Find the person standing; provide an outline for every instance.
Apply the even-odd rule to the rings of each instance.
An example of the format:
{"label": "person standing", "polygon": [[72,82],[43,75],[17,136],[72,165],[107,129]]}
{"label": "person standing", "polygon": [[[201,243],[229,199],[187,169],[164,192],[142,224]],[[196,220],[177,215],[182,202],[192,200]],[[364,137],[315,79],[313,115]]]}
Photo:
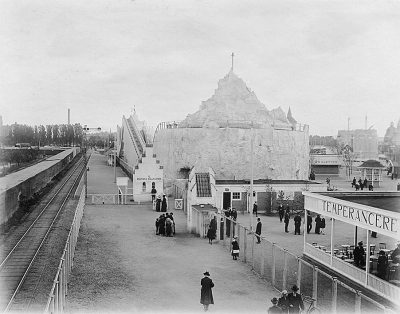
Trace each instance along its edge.
{"label": "person standing", "polygon": [[167,210],[167,201],[166,196],[164,193],[161,206],[161,210],[162,212],[166,212]]}
{"label": "person standing", "polygon": [[269,308],[268,309],[268,314],[277,314],[282,313],[282,312],[281,308],[277,305],[278,301],[278,300],[275,296],[272,300],[271,298],[271,302],[273,305]]}
{"label": "person standing", "polygon": [[287,290],[283,290],[281,294],[281,296],[278,301],[278,306],[282,309],[282,313],[288,313],[289,309],[289,303],[288,294]]}
{"label": "person standing", "polygon": [[257,203],[255,200],[253,207],[253,214],[257,215],[255,216],[258,217],[258,208]]}
{"label": "person standing", "polygon": [[291,292],[288,296],[289,302],[289,312],[290,314],[295,313],[299,313],[304,310],[304,304],[301,295],[298,293],[297,293],[299,289],[295,284],[292,288],[292,294]]}
{"label": "person standing", "polygon": [[162,203],[161,197],[159,194],[156,199],[156,212],[160,212],[161,210],[161,201]]}
{"label": "person standing", "polygon": [[377,265],[377,276],[380,278],[384,280],[386,280],[386,276],[388,265],[388,259],[384,251],[380,250]]}
{"label": "person standing", "polygon": [[295,230],[295,235],[300,235],[301,231],[300,233],[301,220],[301,216],[297,213],[294,218]]}
{"label": "person standing", "polygon": [[357,181],[355,177],[353,177],[352,183],[352,187],[355,187],[357,183]]}
{"label": "person standing", "polygon": [[160,234],[159,233],[159,218],[156,218],[155,224],[156,228],[156,235]]}
{"label": "person standing", "polygon": [[354,261],[355,266],[361,268],[364,264],[364,257],[365,251],[363,247],[363,243],[361,240],[359,243],[358,241],[358,246],[354,249],[353,253]]}
{"label": "person standing", "polygon": [[288,227],[290,219],[290,214],[289,209],[287,209],[284,216],[285,230],[286,233],[290,232],[288,231]]}
{"label": "person standing", "polygon": [[325,235],[325,232],[324,232],[326,225],[325,218],[323,217],[321,218],[320,229],[320,233],[324,235]]}
{"label": "person standing", "polygon": [[315,219],[315,234],[320,234],[321,220],[319,213]]}
{"label": "person standing", "polygon": [[203,273],[204,277],[204,278],[201,279],[201,295],[200,302],[203,306],[204,307],[204,311],[208,311],[208,308],[210,304],[214,304],[212,289],[214,285],[213,281],[209,278],[210,275],[208,271],[207,271]]}
{"label": "person standing", "polygon": [[368,186],[368,182],[367,178],[365,178],[363,184],[364,188],[367,188]]}
{"label": "person standing", "polygon": [[307,217],[307,233],[309,234],[312,228],[312,217],[310,212],[308,210]]}
{"label": "person standing", "polygon": [[155,200],[157,191],[155,188],[156,187],[152,187],[151,191],[152,201],[153,202]]}
{"label": "person standing", "polygon": [[165,235],[165,216],[166,215],[162,214],[159,219],[159,235]]}
{"label": "person standing", "polygon": [[257,239],[257,243],[261,243],[260,236],[261,234],[262,224],[260,220],[260,218],[257,219],[256,231],[255,231]]}
{"label": "person standing", "polygon": [[285,214],[284,209],[282,204],[279,204],[278,209],[278,210],[280,221],[281,223],[283,220],[284,214],[284,212]]}
{"label": "person standing", "polygon": [[212,242],[215,238],[215,233],[211,224],[212,223],[210,223],[207,233],[207,237],[209,240],[209,244],[213,245],[212,244]]}
{"label": "person standing", "polygon": [[232,254],[233,260],[237,260],[237,258],[239,255],[240,250],[239,245],[239,244],[236,239],[238,238],[236,237],[234,237],[232,243]]}

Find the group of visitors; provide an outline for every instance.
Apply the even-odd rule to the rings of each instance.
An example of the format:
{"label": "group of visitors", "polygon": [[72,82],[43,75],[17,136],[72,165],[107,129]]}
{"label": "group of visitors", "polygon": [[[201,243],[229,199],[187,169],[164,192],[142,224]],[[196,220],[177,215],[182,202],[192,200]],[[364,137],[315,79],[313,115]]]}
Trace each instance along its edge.
{"label": "group of visitors", "polygon": [[354,187],[356,191],[361,190],[359,189],[363,190],[364,188],[367,189],[367,187],[369,191],[373,191],[373,187],[372,182],[369,182],[369,185],[366,177],[363,181],[360,176],[358,182],[354,176],[351,184],[353,188]]}
{"label": "group of visitors", "polygon": [[171,213],[163,214],[158,217],[155,222],[156,230],[156,235],[161,235],[169,237],[171,237],[176,234],[175,233],[175,224],[173,216],[173,215],[172,211]]}
{"label": "group of visitors", "polygon": [[165,194],[164,193],[162,198],[161,200],[161,195],[158,195],[156,201],[156,205],[155,207],[157,212],[166,212],[168,207],[167,199]]}
{"label": "group of visitors", "polygon": [[[316,218],[315,219],[315,234],[325,234],[324,230],[326,225],[325,218],[322,217],[318,214]],[[310,232],[312,228],[312,217],[310,212],[308,212],[307,217],[307,233],[311,233]]]}
{"label": "group of visitors", "polygon": [[[279,299],[275,297],[271,300],[273,305],[268,310],[268,314],[284,313],[288,313],[292,314],[299,313],[304,310],[304,303],[301,294],[299,293],[299,289],[297,285],[293,285],[291,294],[286,291],[288,290],[283,290]],[[208,311],[210,304],[214,304],[214,300],[213,296],[212,289],[215,286],[213,281],[210,277],[210,273],[207,271],[203,273],[204,277],[200,280],[201,287],[200,304],[203,304],[204,311]]]}
{"label": "group of visitors", "polygon": [[[287,204],[286,209],[286,211],[281,203],[278,207],[278,211],[280,222],[284,221],[285,228],[285,232],[289,234],[289,229],[288,231],[291,216],[290,212],[290,208]],[[301,217],[299,213],[296,213],[293,219],[294,221],[295,231],[295,235],[300,235],[301,233],[300,229],[301,225]]]}
{"label": "group of visitors", "polygon": [[292,292],[288,294],[287,290],[283,290],[279,299],[275,297],[271,301],[273,305],[268,309],[268,314],[287,313],[299,313],[304,310],[304,304],[301,295],[298,293],[299,289],[296,284],[292,288]]}

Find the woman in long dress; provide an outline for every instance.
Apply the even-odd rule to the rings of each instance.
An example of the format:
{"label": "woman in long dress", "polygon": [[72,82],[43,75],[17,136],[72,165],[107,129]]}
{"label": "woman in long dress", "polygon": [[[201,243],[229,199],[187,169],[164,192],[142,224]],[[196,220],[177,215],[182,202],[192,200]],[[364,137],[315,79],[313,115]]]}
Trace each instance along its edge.
{"label": "woman in long dress", "polygon": [[237,260],[237,258],[239,255],[239,244],[236,239],[238,238],[236,237],[234,237],[232,243],[232,254],[233,260]]}

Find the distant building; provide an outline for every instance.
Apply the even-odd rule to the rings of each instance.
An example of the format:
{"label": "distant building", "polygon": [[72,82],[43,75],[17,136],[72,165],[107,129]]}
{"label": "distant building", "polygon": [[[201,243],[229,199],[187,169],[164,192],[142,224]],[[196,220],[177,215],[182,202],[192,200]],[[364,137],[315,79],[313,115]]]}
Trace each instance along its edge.
{"label": "distant building", "polygon": [[373,159],[378,159],[378,137],[376,129],[357,129],[355,130],[340,130],[339,129],[337,139],[339,146],[344,146],[348,145],[352,148],[355,159],[362,161]]}

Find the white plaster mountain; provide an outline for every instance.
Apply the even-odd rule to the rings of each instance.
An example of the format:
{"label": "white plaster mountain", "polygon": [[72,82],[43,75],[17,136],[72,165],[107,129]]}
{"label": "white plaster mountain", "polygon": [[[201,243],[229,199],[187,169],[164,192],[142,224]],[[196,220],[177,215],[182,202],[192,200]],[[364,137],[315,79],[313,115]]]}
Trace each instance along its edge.
{"label": "white plaster mountain", "polygon": [[180,127],[202,127],[215,128],[237,125],[247,128],[253,123],[254,128],[277,126],[289,127],[292,124],[288,120],[283,110],[279,107],[269,111],[264,104],[260,102],[254,92],[247,87],[244,81],[231,71],[218,82],[218,87],[215,91],[213,96],[207,100],[202,102],[199,110],[193,114],[188,114],[185,120],[181,121]]}

